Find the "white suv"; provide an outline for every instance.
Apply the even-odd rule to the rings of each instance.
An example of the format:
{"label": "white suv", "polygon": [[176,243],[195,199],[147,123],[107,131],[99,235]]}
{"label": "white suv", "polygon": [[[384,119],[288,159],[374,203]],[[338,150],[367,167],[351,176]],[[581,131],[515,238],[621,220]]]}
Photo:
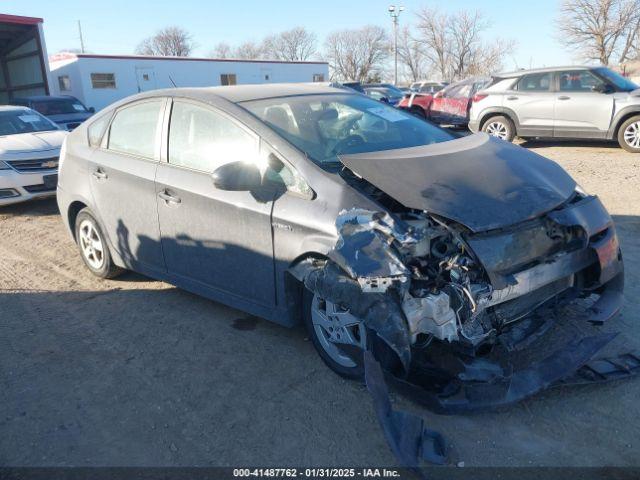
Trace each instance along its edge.
{"label": "white suv", "polygon": [[54,196],[56,192],[58,164],[60,150],[67,133],[59,128],[56,124],[40,114],[28,108],[16,106],[0,106],[0,206],[46,196]]}
{"label": "white suv", "polygon": [[474,132],[483,131],[508,141],[516,137],[588,138],[592,139],[617,140],[623,149],[640,154],[640,87],[624,77],[604,67],[581,66],[549,68],[514,72],[495,76],[489,86],[476,94],[471,105],[469,128]]}

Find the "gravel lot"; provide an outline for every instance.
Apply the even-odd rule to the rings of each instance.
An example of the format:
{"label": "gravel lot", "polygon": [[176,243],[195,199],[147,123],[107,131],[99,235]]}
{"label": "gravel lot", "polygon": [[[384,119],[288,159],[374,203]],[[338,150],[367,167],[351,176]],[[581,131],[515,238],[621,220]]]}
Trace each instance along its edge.
{"label": "gravel lot", "polygon": [[[301,328],[286,329],[133,273],[114,281],[99,281],[88,272],[61,224],[54,199],[0,209],[0,465],[24,466],[105,465],[127,466],[176,465],[266,466],[395,465],[394,459],[386,446],[364,386],[338,378],[323,365]],[[434,415],[397,396],[401,407],[420,412],[432,427],[443,432],[454,447],[453,460],[469,466],[603,466],[640,466],[640,383],[639,379],[621,383],[550,391],[501,412],[450,417]],[[624,343],[640,350],[639,278],[640,256],[640,158],[607,144],[526,142],[526,146],[561,163],[587,191],[598,194],[616,220],[626,261],[626,303],[622,314],[605,328],[624,332]]]}

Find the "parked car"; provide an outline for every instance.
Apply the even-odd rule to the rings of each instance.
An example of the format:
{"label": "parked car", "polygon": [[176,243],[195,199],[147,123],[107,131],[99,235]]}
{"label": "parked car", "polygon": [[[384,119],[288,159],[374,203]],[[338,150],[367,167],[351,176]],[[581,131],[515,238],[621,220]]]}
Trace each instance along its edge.
{"label": "parked car", "polygon": [[435,123],[442,125],[450,125],[458,127],[466,127],[469,122],[469,113],[471,106],[473,96],[480,90],[491,82],[491,78],[479,77],[472,77],[449,85],[436,93],[433,97],[428,114],[428,118]]}
{"label": "parked car", "polygon": [[434,94],[439,91],[446,87],[448,84],[443,82],[429,81],[419,81],[411,84],[409,88],[412,92],[419,93]]}
{"label": "parked car", "polygon": [[353,81],[348,81],[346,82],[342,82],[342,86],[349,88],[359,93],[365,94],[364,88],[361,82]]}
{"label": "parked car", "polygon": [[33,97],[16,98],[11,101],[11,104],[25,106],[37,111],[57,124],[64,129],[71,131],[84,121],[92,116],[95,111],[92,107],[88,108],[76,98],[72,96],[31,96]]}
{"label": "parked car", "polygon": [[[544,304],[545,313],[534,318],[549,321],[556,317],[550,312],[584,293],[602,299],[583,320],[606,320],[620,309],[622,265],[614,224],[597,197],[585,194],[559,165],[528,150],[482,133],[462,138],[366,96],[331,87],[297,84],[271,84],[149,91],[117,102],[69,134],[62,153],[57,198],[61,215],[89,271],[108,279],[128,268],[287,326],[303,321],[315,347],[328,366],[344,376],[362,376],[362,348],[385,353],[384,367],[409,366],[412,352],[436,344],[460,352],[489,352],[524,317]],[[543,332],[533,323],[516,330],[520,339]],[[577,368],[572,362],[561,362],[560,368]],[[548,378],[533,371],[527,378]],[[575,358],[571,351],[560,358]]]}
{"label": "parked car", "polygon": [[53,122],[29,108],[17,106],[0,106],[0,206],[25,201],[30,199],[55,195],[56,189],[59,152],[66,134]]}
{"label": "parked car", "polygon": [[397,106],[402,99],[404,95],[400,90],[383,87],[368,87],[368,86],[364,88],[366,95],[370,96],[376,100],[389,104],[393,106]]}
{"label": "parked car", "polygon": [[574,66],[521,71],[496,76],[491,85],[480,92],[474,97],[469,125],[472,131],[484,131],[509,142],[515,137],[586,138],[608,140],[617,140],[620,146],[629,152],[640,153],[640,87],[628,79],[605,67]]}
{"label": "parked car", "polygon": [[428,93],[423,93],[411,92],[403,97],[397,105],[398,108],[403,109],[414,115],[418,116],[420,118],[425,119],[429,118],[429,113],[432,101],[433,101],[433,95]]}

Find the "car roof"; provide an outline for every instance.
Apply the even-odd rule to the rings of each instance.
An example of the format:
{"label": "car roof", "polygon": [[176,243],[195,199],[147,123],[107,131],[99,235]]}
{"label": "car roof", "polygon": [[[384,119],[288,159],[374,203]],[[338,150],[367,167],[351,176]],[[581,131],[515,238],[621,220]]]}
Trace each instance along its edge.
{"label": "car roof", "polygon": [[193,88],[178,88],[155,90],[136,95],[135,98],[139,98],[163,96],[183,96],[203,101],[207,101],[216,98],[221,98],[233,103],[239,103],[247,101],[292,96],[323,94],[338,94],[357,95],[357,93],[345,89],[332,87],[325,84],[318,85],[311,83],[284,83],[280,84],[263,84],[207,87]]}
{"label": "car roof", "polygon": [[571,66],[565,66],[549,67],[534,69],[525,69],[514,71],[509,72],[505,72],[495,75],[495,77],[502,78],[506,78],[517,77],[522,76],[528,74],[543,73],[559,71],[564,70],[590,70],[601,66],[573,65]]}
{"label": "car roof", "polygon": [[33,95],[35,96],[19,97],[14,98],[15,101],[21,100],[38,101],[56,100],[61,99],[66,99],[66,100],[70,99],[77,100],[75,97],[68,95],[51,96],[49,95]]}

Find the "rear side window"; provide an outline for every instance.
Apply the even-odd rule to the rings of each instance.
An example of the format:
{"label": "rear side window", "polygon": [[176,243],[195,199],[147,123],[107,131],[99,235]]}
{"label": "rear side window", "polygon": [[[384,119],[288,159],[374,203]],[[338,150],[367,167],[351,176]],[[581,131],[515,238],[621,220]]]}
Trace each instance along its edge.
{"label": "rear side window", "polygon": [[174,101],[170,122],[168,159],[170,164],[194,169],[206,172],[213,172],[217,166],[234,161],[253,161],[257,155],[257,138],[225,116],[205,107],[186,102]]}
{"label": "rear side window", "polygon": [[117,112],[110,128],[108,150],[139,156],[150,159],[154,159],[156,148],[156,142],[159,120],[159,114],[164,103],[164,100],[155,100],[136,104],[122,109]]}
{"label": "rear side window", "polygon": [[110,115],[106,115],[93,122],[88,128],[88,135],[89,145],[92,147],[99,147],[101,143],[105,130],[108,124],[111,117]]}
{"label": "rear side window", "polygon": [[543,73],[531,74],[523,76],[516,86],[516,89],[520,91],[548,91],[551,85],[552,73],[547,72]]}

